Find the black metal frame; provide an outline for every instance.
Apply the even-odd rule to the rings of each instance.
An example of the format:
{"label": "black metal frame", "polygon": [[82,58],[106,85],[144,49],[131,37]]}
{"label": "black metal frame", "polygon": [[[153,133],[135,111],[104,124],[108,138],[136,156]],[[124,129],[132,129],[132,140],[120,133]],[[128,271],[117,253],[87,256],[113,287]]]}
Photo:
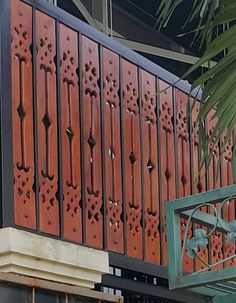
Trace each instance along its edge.
{"label": "black metal frame", "polygon": [[170,84],[175,86],[181,90],[194,96],[198,95],[199,99],[201,94],[197,89],[191,92],[191,87],[189,83],[180,79],[180,78],[169,72],[168,71],[142,56],[107,36],[103,33],[93,28],[84,22],[75,17],[56,6],[49,3],[45,1],[39,0],[22,0],[22,1],[31,5],[35,8],[40,10],[50,16],[54,18],[58,21],[68,26],[100,44],[101,44],[128,60],[151,73],[154,75],[159,77]]}
{"label": "black metal frame", "polygon": [[11,96],[12,92],[11,87],[11,44],[10,21],[10,1],[0,1],[1,42],[0,43],[1,62],[0,71],[1,92],[0,99],[0,122],[1,136],[0,140],[1,150],[1,205],[2,212],[1,221],[1,227],[12,226],[14,223],[14,209],[13,186],[13,151],[12,144],[13,146],[12,131],[12,113]]}
{"label": "black metal frame", "polygon": [[[144,274],[141,280],[137,280],[138,276],[134,271],[132,278],[132,273],[126,277],[109,274],[103,275],[102,280],[102,287],[106,287],[112,289],[121,291],[122,296],[125,292],[129,298],[129,296],[135,296],[140,297],[140,295],[144,295],[147,299],[145,302],[148,303],[150,298],[150,302],[168,302],[195,303],[207,303],[209,298],[200,294],[194,293],[188,291],[180,290],[177,291],[169,290],[167,281],[159,278],[158,277],[155,284],[151,282],[155,280],[155,276],[151,277]],[[155,297],[157,301],[152,301]],[[130,301],[135,303],[136,301]],[[144,301],[138,301],[143,303]],[[125,275],[126,268],[124,272]]]}
{"label": "black metal frame", "polygon": [[[1,206],[2,212],[0,226],[5,227],[14,226],[13,172],[13,168],[12,123],[12,113],[11,96],[12,92],[11,83],[11,44],[10,21],[10,0],[0,0],[0,51],[1,55],[0,64],[0,120],[1,136],[0,140],[1,152]],[[56,19],[56,30],[57,42],[56,51],[59,52],[59,23],[65,24],[78,32],[79,56],[79,60],[81,63],[81,39],[82,35],[86,36],[100,44],[100,65],[102,69],[102,50],[103,46],[115,52],[119,55],[120,71],[120,90],[119,88],[120,102],[121,134],[122,164],[122,184],[123,206],[125,206],[125,183],[123,151],[124,150],[123,117],[122,74],[122,67],[121,60],[125,59],[130,61],[138,66],[138,78],[140,83],[140,73],[141,69],[145,70],[156,76],[156,86],[158,86],[159,78],[185,92],[190,94],[190,85],[157,65],[138,54],[115,41],[81,21],[61,9],[42,0],[21,0],[33,7],[33,12],[37,9]],[[191,297],[191,302],[206,302],[202,298],[198,301],[194,301],[192,297],[184,292],[177,294],[153,285],[141,285],[140,282],[122,279],[109,275],[105,275],[103,281],[104,285],[113,287],[114,286],[127,289],[131,291],[140,292],[169,299],[177,299],[183,302],[189,302]],[[144,261],[134,259],[121,254],[109,253],[110,265],[120,268],[125,268],[132,271],[167,279],[167,269],[162,266],[154,265]],[[34,135],[36,139],[34,144],[37,145],[37,128],[36,83],[36,68],[35,56],[36,52],[35,29],[35,18],[33,13],[33,39],[32,43],[33,65],[34,69],[33,76],[34,96],[33,94],[34,110]],[[84,166],[83,143],[81,149],[82,201],[85,201],[84,183]],[[57,73],[57,85],[58,123],[60,127],[60,73]],[[36,174],[35,185],[36,199],[38,202],[38,194],[39,190],[37,181],[38,169],[36,147],[35,150],[35,170]],[[103,103],[103,97],[102,86],[103,80],[101,74],[100,83],[101,105],[101,115],[102,129],[104,128]],[[83,102],[80,102],[80,130],[81,142],[83,142]],[[126,255],[127,245],[125,219],[125,207],[123,207],[124,239],[124,251]],[[80,90],[79,93],[81,101],[83,94],[82,71],[80,67],[78,73]],[[60,167],[59,176],[59,182],[60,186],[58,192],[59,200],[62,201],[62,190],[61,186],[62,172]],[[85,207],[83,207],[82,221],[83,223],[83,244],[85,244],[85,215]],[[58,132],[59,153],[58,162],[61,163],[61,134]],[[62,202],[60,206],[61,236],[63,232]],[[59,56],[57,56],[56,64],[57,70],[60,70],[60,65]],[[139,102],[141,105],[141,84],[139,86]],[[37,209],[37,229],[39,224],[39,212]],[[103,168],[103,188],[105,184],[105,173]],[[104,149],[102,146],[103,164],[104,162]],[[158,117],[157,123],[158,131],[160,122]],[[141,148],[142,146],[142,135],[140,131]],[[143,171],[141,171],[142,183],[143,188]],[[157,183],[161,184],[160,175]],[[160,156],[158,156],[158,162],[160,165]],[[105,191],[103,190],[103,198],[105,202],[104,195]],[[104,214],[106,213],[105,204],[104,206]],[[159,196],[161,196],[160,187],[159,188]],[[142,127],[142,123],[140,123],[140,130]],[[162,220],[160,215],[160,226]],[[105,139],[102,137],[102,144]],[[144,227],[144,219],[142,223]]]}

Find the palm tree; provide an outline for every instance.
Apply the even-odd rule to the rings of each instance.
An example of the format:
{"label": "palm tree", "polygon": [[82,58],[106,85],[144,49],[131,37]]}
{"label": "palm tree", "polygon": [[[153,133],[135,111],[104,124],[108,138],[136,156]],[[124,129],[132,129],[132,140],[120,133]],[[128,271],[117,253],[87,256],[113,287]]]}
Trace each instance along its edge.
{"label": "palm tree", "polygon": [[[236,21],[236,0],[194,0],[192,3],[192,10],[190,15],[183,25],[192,24],[197,24],[194,30],[194,39],[199,41],[204,53],[197,63],[192,66],[183,76],[183,78],[189,75],[203,64],[214,59],[218,64],[205,70],[192,84],[192,89],[198,87],[202,90],[201,105],[199,116],[199,124],[200,128],[199,137],[203,153],[202,161],[209,164],[213,153],[212,149],[210,148],[212,140],[216,143],[223,138],[223,149],[231,135],[234,136],[236,121]],[[161,0],[157,13],[158,23],[160,27],[167,26],[170,19],[177,6],[189,0]],[[204,121],[213,108],[215,109],[215,114],[213,118],[216,118],[217,122],[213,133],[207,139],[204,129]],[[232,161],[234,180],[236,176],[235,146],[233,149],[233,157]]]}

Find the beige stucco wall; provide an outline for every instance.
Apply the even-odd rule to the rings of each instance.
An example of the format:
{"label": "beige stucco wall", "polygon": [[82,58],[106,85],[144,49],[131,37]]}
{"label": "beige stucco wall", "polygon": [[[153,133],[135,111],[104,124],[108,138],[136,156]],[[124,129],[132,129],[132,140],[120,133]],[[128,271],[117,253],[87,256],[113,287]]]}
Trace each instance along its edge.
{"label": "beige stucco wall", "polygon": [[101,276],[109,271],[108,255],[106,252],[97,250],[51,238],[12,228],[5,228],[0,230],[0,271],[21,274],[32,277],[35,277],[68,284],[81,286],[89,288],[93,288],[94,284],[101,282]]}

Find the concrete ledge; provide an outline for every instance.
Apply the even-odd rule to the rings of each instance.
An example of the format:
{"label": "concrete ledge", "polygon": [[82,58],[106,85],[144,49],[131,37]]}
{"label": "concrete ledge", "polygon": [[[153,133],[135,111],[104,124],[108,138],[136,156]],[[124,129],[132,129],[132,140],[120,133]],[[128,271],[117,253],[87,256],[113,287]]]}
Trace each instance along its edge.
{"label": "concrete ledge", "polygon": [[93,288],[95,283],[100,283],[102,274],[108,273],[109,269],[108,253],[83,246],[58,240],[24,231],[12,228],[0,229],[0,271],[4,272],[21,274],[26,276],[50,280],[50,281],[59,282],[67,284],[81,286],[89,288]]}

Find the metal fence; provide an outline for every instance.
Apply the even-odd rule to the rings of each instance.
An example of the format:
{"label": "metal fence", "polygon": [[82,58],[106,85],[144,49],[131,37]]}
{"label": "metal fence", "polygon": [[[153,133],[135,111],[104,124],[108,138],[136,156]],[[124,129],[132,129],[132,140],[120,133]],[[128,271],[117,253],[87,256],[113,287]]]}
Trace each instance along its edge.
{"label": "metal fence", "polygon": [[[187,114],[194,99],[189,95],[190,86],[158,66],[116,42],[55,6],[43,1],[31,0],[2,0],[0,4],[1,20],[1,178],[2,226],[15,226],[51,236],[128,256],[154,264],[167,266],[167,256],[165,204],[170,200],[227,185],[232,183],[231,170],[232,140],[230,139],[225,150],[221,151],[220,144],[215,145],[213,160],[204,178],[198,179],[199,159],[198,125],[196,119],[199,108],[198,102],[191,114]],[[211,243],[212,258],[223,243],[220,238]],[[216,162],[222,152],[222,165],[220,177],[216,179]],[[205,129],[210,134],[214,128],[215,121],[209,117]],[[184,258],[185,270],[192,271],[194,263]],[[230,213],[234,212],[234,205],[230,205]],[[182,221],[182,236],[186,223]]]}

